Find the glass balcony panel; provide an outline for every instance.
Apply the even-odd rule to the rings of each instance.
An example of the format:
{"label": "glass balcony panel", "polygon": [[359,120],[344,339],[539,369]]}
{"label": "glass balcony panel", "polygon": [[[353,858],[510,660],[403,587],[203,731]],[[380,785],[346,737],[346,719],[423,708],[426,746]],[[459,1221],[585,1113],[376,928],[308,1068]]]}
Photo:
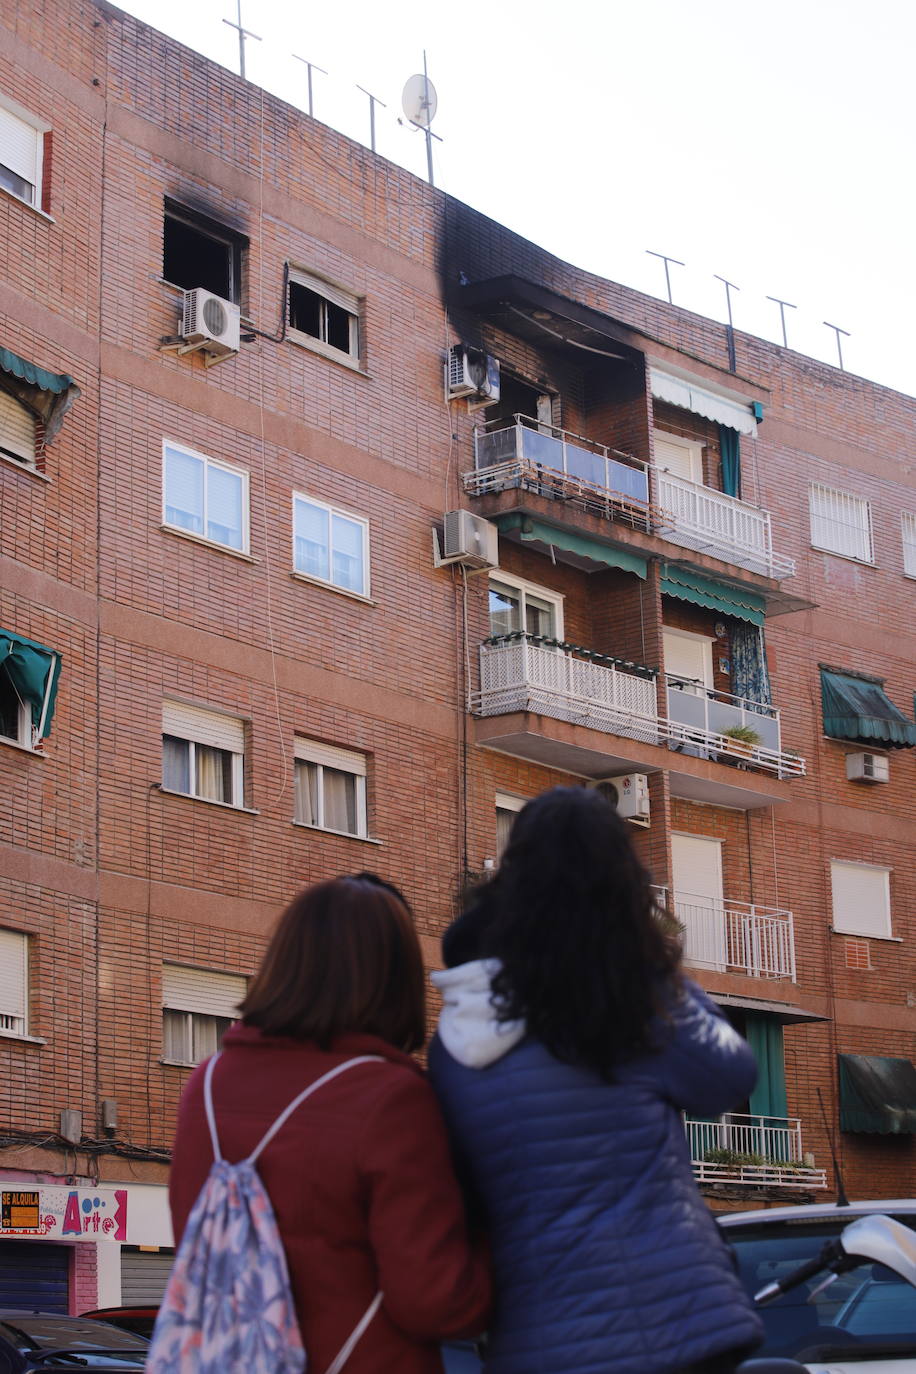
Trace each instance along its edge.
{"label": "glass balcony panel", "polygon": [[518,425],[516,433],[521,456],[528,461],[548,467],[558,471],[563,471],[563,441],[551,434],[543,433],[538,430]]}

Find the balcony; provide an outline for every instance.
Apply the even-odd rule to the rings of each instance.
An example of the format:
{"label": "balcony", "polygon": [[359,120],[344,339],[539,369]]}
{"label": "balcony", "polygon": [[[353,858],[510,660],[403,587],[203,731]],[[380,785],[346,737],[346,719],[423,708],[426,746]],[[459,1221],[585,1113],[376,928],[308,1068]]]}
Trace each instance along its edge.
{"label": "balcony", "polygon": [[518,414],[508,424],[505,418],[475,430],[475,471],[465,475],[465,488],[474,495],[516,487],[545,496],[576,500],[592,512],[622,520],[646,531],[650,526],[649,495],[647,466],[632,456]]}
{"label": "balcony", "polygon": [[803,1189],[826,1188],[826,1171],[817,1168],[803,1155],[800,1120],[730,1113],[714,1121],[686,1119],[685,1124],[694,1174],[698,1182],[708,1183],[772,1185]]}
{"label": "balcony", "polygon": [[661,511],[659,531],[667,541],[723,560],[771,578],[780,579],[794,575],[796,569],[794,559],[773,552],[770,513],[703,485],[695,483],[666,471],[656,469],[657,505]]}
{"label": "balcony", "polygon": [[[669,747],[697,757],[716,759],[732,766],[775,773],[779,778],[805,775],[805,761],[792,751],[782,751],[779,712],[773,707],[713,690],[672,675],[666,675]],[[747,743],[728,734],[736,728],[753,732],[757,742]]]}
{"label": "balcony", "polygon": [[715,970],[736,972],[758,978],[796,980],[793,912],[759,905],[730,902],[721,903],[709,898],[676,891],[674,895],[674,915],[683,929],[684,959],[691,965]]}

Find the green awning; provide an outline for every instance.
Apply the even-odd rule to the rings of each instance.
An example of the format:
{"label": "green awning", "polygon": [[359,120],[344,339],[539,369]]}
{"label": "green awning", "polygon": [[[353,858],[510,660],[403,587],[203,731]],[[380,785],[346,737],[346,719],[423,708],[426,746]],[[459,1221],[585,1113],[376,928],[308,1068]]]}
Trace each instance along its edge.
{"label": "green awning", "polygon": [[888,748],[903,748],[916,746],[916,726],[892,703],[883,690],[883,680],[821,667],[822,707],[825,734],[834,738],[857,741]]}
{"label": "green awning", "polygon": [[55,374],[28,361],[8,349],[0,347],[0,386],[10,394],[41,421],[45,430],[45,442],[50,443],[59,431],[67,410],[80,395],[80,389],[72,377],[66,374]]}
{"label": "green awning", "polygon": [[40,739],[50,734],[62,659],[58,653],[40,644],[7,631],[0,629],[0,671],[5,671],[20,699],[30,706],[32,724]]}
{"label": "green awning", "polygon": [[916,1067],[909,1059],[903,1058],[840,1054],[838,1058],[839,1078],[840,1126],[842,1131],[887,1134],[916,1134]]}
{"label": "green awning", "polygon": [[512,512],[494,516],[493,521],[502,532],[520,529],[522,538],[527,542],[539,542],[584,558],[633,573],[644,580],[647,575],[647,559],[628,550],[608,545],[585,534],[563,529],[519,512]]}
{"label": "green awning", "polygon": [[669,565],[662,565],[661,593],[761,626],[765,621],[765,601],[763,597],[746,589],[728,586],[705,577],[698,573]]}

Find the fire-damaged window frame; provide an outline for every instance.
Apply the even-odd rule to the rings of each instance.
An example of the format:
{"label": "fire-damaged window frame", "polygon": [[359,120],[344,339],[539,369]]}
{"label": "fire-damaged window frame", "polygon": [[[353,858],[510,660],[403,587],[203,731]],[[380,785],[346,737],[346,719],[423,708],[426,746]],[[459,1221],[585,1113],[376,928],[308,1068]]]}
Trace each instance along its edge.
{"label": "fire-damaged window frame", "polygon": [[[292,341],[357,370],[364,369],[364,353],[362,316],[364,303],[363,298],[348,288],[295,265],[290,265],[287,293],[288,338]],[[317,313],[314,328],[306,328],[301,318],[296,323],[294,292],[314,297]],[[347,344],[345,348],[331,341],[344,328],[347,334]]]}
{"label": "fire-damaged window frame", "polygon": [[[169,197],[164,197],[162,275],[165,282],[183,290],[204,289],[235,304],[241,304],[243,259],[249,244],[247,236],[214,218]],[[193,263],[184,266],[180,260],[188,251],[187,241],[183,247],[178,240],[196,236],[198,250],[204,258],[211,254],[214,260],[202,275],[196,275]]]}

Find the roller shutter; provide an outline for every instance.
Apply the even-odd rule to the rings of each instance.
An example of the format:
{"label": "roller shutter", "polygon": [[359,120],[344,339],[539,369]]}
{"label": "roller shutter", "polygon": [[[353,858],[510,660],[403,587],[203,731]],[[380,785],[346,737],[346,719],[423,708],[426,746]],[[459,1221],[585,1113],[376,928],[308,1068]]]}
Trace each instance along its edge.
{"label": "roller shutter", "polygon": [[161,1250],[157,1252],[142,1251],[134,1247],[121,1246],[121,1306],[159,1306],[175,1256],[171,1250]]}
{"label": "roller shutter", "polygon": [[69,1273],[71,1248],[42,1242],[0,1241],[0,1308],[26,1308],[64,1314],[69,1312]]}

